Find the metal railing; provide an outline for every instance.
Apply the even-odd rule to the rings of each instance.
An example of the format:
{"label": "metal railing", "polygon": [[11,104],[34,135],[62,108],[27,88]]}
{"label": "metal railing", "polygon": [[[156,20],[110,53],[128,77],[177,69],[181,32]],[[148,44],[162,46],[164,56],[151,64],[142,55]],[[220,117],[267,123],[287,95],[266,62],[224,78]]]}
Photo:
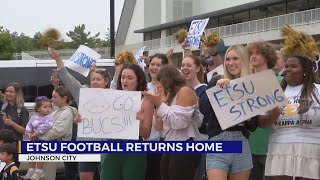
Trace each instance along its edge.
{"label": "metal railing", "polygon": [[[277,30],[283,27],[283,25],[287,24],[291,26],[298,26],[315,23],[320,23],[320,8],[298,12],[277,16],[251,21],[214,28],[204,30],[207,32],[215,32],[219,34],[219,36],[223,38],[248,34],[263,32],[273,30]],[[168,36],[168,37],[157,39],[145,41],[138,43],[131,44],[119,46],[116,47],[116,53],[122,49],[129,49],[134,52],[137,52],[141,47],[146,46],[145,51],[166,47],[170,47],[174,46],[178,44],[174,36]],[[41,59],[48,59],[49,57],[47,51],[36,51],[32,52],[26,52],[30,55],[36,58]],[[105,47],[95,49],[102,55],[102,58],[110,58],[110,49]],[[62,57],[67,59],[76,51],[68,49],[69,50],[61,50],[60,52]]]}

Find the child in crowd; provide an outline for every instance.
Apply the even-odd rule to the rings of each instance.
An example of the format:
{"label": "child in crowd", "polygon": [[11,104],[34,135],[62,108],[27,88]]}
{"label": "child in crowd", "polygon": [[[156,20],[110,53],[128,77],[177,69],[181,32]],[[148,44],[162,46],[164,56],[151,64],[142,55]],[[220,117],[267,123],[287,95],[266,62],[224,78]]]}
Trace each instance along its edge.
{"label": "child in crowd", "polygon": [[3,170],[0,175],[0,179],[5,180],[17,180],[21,179],[19,175],[19,171],[18,167],[15,163],[14,160],[16,156],[17,158],[17,147],[16,143],[8,143],[1,145],[0,152],[0,159],[1,161],[6,163],[6,164]]}
{"label": "child in crowd", "polygon": [[[43,134],[52,128],[53,122],[54,121],[52,116],[50,115],[52,108],[51,100],[49,99],[45,96],[41,96],[36,99],[35,112],[37,113],[33,115],[27,124],[25,133],[30,140],[35,140],[35,139],[39,134]],[[43,163],[41,162],[30,162],[29,164],[29,168],[27,174],[22,178],[25,179],[39,179],[44,176],[43,169]]]}
{"label": "child in crowd", "polygon": [[[14,131],[9,129],[4,129],[0,130],[0,148],[3,144],[10,143],[17,143],[17,141],[18,141],[16,136],[15,135]],[[14,157],[15,161],[15,163],[19,168],[20,163],[18,162],[18,158],[16,157]],[[0,171],[2,170],[5,165],[4,161],[3,163],[2,161],[0,164]]]}

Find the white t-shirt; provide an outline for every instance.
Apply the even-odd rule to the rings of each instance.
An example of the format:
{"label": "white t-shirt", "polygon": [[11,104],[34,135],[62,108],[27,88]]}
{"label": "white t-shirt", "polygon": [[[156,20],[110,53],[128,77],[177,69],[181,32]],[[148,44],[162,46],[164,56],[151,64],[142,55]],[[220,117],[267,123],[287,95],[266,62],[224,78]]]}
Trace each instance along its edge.
{"label": "white t-shirt", "polygon": [[[284,107],[282,107],[282,111],[280,116],[278,120],[273,124],[273,129],[268,142],[279,143],[303,143],[320,144],[320,106],[315,99],[313,104],[306,113],[302,114],[298,114],[298,109],[300,105],[300,94],[302,89],[302,85],[297,86],[287,86],[284,92],[285,95],[288,99],[288,104]],[[320,94],[320,85],[316,84],[315,85]]]}

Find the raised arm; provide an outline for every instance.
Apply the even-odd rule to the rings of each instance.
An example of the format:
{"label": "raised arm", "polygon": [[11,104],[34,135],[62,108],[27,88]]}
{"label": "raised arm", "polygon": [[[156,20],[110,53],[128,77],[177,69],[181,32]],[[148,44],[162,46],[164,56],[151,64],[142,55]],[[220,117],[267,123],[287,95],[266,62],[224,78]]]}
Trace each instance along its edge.
{"label": "raised arm", "polygon": [[56,62],[58,70],[57,73],[61,80],[72,95],[74,99],[77,104],[79,103],[79,97],[80,89],[82,86],[80,82],[71,75],[65,67],[58,53],[55,49],[51,48],[48,48],[49,53],[51,56]]}

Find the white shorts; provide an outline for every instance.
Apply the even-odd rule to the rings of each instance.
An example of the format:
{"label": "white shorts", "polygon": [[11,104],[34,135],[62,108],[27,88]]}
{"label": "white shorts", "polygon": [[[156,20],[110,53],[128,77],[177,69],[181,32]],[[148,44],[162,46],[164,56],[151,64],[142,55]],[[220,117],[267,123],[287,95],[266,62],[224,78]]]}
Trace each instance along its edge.
{"label": "white shorts", "polygon": [[280,176],[282,175],[294,177],[300,177],[314,179],[320,179],[320,144],[314,144],[292,143],[287,144],[283,143],[272,143],[269,144],[266,162],[265,169],[265,176]]}

